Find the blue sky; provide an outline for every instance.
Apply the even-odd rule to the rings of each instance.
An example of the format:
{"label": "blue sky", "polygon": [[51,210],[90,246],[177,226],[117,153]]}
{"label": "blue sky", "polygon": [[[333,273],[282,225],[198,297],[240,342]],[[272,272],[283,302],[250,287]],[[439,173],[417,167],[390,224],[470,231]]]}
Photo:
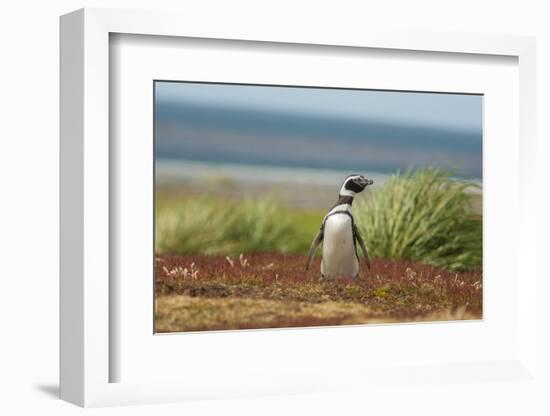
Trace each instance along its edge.
{"label": "blue sky", "polygon": [[245,164],[357,170],[365,171],[392,172],[410,167],[435,166],[455,169],[461,176],[482,178],[482,97],[477,95],[444,94],[407,92],[234,85],[168,82],[155,82],[155,142],[157,159],[182,159]]}

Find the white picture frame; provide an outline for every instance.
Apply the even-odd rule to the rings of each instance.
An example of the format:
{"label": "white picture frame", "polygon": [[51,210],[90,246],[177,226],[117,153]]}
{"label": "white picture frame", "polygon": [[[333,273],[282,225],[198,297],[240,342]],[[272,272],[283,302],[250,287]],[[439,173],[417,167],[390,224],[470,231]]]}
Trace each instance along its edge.
{"label": "white picture frame", "polygon": [[[483,34],[362,31],[358,33],[332,33],[320,28],[307,31],[256,21],[228,22],[221,18],[206,27],[189,16],[160,13],[91,9],[83,9],[61,17],[61,357],[61,398],[81,406],[101,406],[190,400],[200,398],[238,397],[260,395],[310,393],[367,387],[371,390],[376,386],[416,381],[427,384],[452,380],[475,383],[488,380],[537,383],[536,344],[536,274],[534,257],[536,218],[528,213],[535,212],[535,192],[531,179],[534,174],[535,162],[535,47],[534,38]],[[519,171],[517,246],[512,247],[515,271],[522,270],[522,278],[517,290],[517,333],[513,334],[517,345],[505,356],[493,361],[484,358],[460,363],[446,361],[436,364],[419,360],[412,369],[383,367],[323,369],[324,378],[315,372],[301,373],[282,369],[280,373],[251,379],[228,374],[177,376],[177,380],[113,382],[111,368],[119,358],[112,348],[111,312],[115,309],[109,277],[113,266],[109,251],[111,218],[110,213],[110,174],[115,168],[110,157],[110,80],[109,69],[110,33],[259,42],[276,42],[281,44],[330,45],[334,48],[366,48],[436,52],[446,54],[499,55],[517,58],[519,71]],[[404,326],[400,331],[411,331]]]}

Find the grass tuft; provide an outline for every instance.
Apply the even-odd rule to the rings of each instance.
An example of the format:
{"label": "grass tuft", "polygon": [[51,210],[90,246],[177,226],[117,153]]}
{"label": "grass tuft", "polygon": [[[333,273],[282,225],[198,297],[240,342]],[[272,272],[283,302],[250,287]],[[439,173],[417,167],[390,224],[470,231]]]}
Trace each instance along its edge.
{"label": "grass tuft", "polygon": [[200,253],[210,255],[220,254],[237,255],[241,253],[274,251],[284,253],[296,250],[293,238],[295,233],[288,215],[278,204],[270,200],[246,200],[242,202],[221,201],[206,198],[182,200],[170,205],[162,204],[156,209],[156,253],[189,254]]}
{"label": "grass tuft", "polygon": [[367,198],[358,201],[354,209],[356,220],[368,246],[371,256],[377,258],[414,260],[453,270],[469,269],[480,265],[482,256],[482,224],[481,217],[472,213],[472,190],[479,186],[469,182],[453,180],[448,173],[436,169],[422,169],[391,177],[382,187],[371,191]]}

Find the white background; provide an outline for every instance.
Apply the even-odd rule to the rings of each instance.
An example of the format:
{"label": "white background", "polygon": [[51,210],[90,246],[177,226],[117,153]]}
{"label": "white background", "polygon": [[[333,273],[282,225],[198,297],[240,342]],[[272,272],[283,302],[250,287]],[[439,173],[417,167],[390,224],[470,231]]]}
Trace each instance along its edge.
{"label": "white background", "polygon": [[[116,306],[114,337],[111,344],[118,358],[111,370],[111,380],[124,383],[144,381],[190,378],[213,378],[222,374],[237,375],[260,384],[263,377],[284,372],[316,374],[335,369],[374,369],[386,367],[505,360],[516,357],[518,347],[516,310],[518,278],[512,265],[517,264],[514,253],[508,253],[508,263],[502,261],[501,253],[509,250],[509,242],[502,238],[500,231],[510,218],[519,216],[518,191],[519,172],[517,131],[518,79],[517,60],[512,58],[452,56],[434,58],[433,54],[350,49],[336,53],[326,48],[302,48],[265,45],[260,50],[257,45],[226,42],[186,40],[172,41],[168,46],[160,37],[113,36],[111,47],[111,114],[116,121],[111,132],[113,167],[111,171],[114,195],[111,199],[115,220],[110,231],[117,235],[110,247],[118,260],[110,278],[117,290],[113,296]],[[484,218],[484,322],[466,322],[441,324],[387,325],[307,330],[245,331],[237,333],[166,336],[152,336],[153,289],[151,284],[153,265],[153,199],[152,192],[153,130],[152,121],[153,97],[152,84],[154,79],[242,82],[279,85],[314,85],[319,86],[483,93],[484,153],[498,157],[484,157],[484,209],[491,214]],[[201,360],[178,360],[173,357],[208,357],[208,366]],[[510,222],[506,231],[517,240],[517,226]],[[138,236],[132,230],[142,230]]]}
{"label": "white background", "polygon": [[[192,2],[174,1],[69,1],[53,0],[48,2],[26,1],[4,3],[0,15],[1,46],[0,173],[3,197],[0,206],[1,277],[4,284],[1,291],[2,340],[0,350],[0,412],[4,414],[27,414],[39,411],[46,414],[72,414],[83,410],[57,400],[58,348],[58,15],[86,6],[173,10],[195,14],[207,24],[209,13],[226,15],[228,19],[237,14],[270,16],[285,25],[323,25],[327,27],[377,25],[388,27],[415,27],[448,30],[537,35],[539,166],[547,164],[549,155],[549,125],[544,116],[550,114],[550,31],[544,1],[422,1],[299,2],[269,1]],[[455,385],[435,385],[428,390],[391,388],[377,398],[341,393],[291,397],[189,403],[185,404],[92,410],[101,414],[246,414],[331,414],[354,413],[391,414],[401,402],[414,414],[549,414],[550,405],[541,399],[542,392],[522,390],[503,382],[496,384],[481,394],[475,385],[459,383]],[[539,205],[539,257],[541,266],[545,266],[543,244],[549,240],[543,234],[550,232],[547,214],[550,210],[548,196],[548,173],[540,169],[536,179],[542,196]],[[549,305],[539,301],[540,312],[548,329]],[[550,374],[548,358],[539,353],[539,365],[546,375]],[[550,283],[543,281],[538,285],[539,299],[550,290]],[[543,338],[542,348],[550,351],[547,329],[538,336]]]}

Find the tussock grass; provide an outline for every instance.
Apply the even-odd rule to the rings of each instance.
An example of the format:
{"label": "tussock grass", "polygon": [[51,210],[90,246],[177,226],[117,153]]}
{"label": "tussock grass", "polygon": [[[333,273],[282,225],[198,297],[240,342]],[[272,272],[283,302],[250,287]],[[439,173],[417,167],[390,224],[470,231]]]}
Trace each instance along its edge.
{"label": "tussock grass", "polygon": [[424,169],[413,171],[409,171],[402,175],[395,175],[380,188],[373,188],[368,197],[358,201],[354,208],[357,224],[365,239],[372,257],[391,259],[405,259],[418,261],[453,270],[468,269],[480,265],[482,257],[482,224],[481,217],[472,214],[472,189],[478,185],[468,182],[453,180],[448,173],[435,169]]}
{"label": "tussock grass", "polygon": [[273,201],[269,200],[247,200],[240,203],[203,198],[178,201],[171,205],[161,205],[157,207],[156,218],[156,253],[173,253],[186,254],[199,253],[211,255],[216,254],[237,254],[245,252],[264,252],[273,251],[285,253],[296,251],[296,242],[292,239],[296,234],[286,211]]}
{"label": "tussock grass", "polygon": [[[482,220],[472,207],[480,202],[480,195],[472,191],[478,185],[452,179],[448,173],[435,169],[422,169],[395,175],[382,186],[373,186],[354,203],[353,211],[358,225],[367,243],[371,258],[403,259],[421,262],[452,270],[465,270],[480,266],[482,257]],[[256,253],[275,252],[289,254],[307,254],[312,239],[317,231],[326,211],[289,209],[270,199],[226,200],[210,197],[175,199],[165,198],[157,200],[156,217],[156,252],[160,254],[181,254],[236,255],[243,253]]]}

